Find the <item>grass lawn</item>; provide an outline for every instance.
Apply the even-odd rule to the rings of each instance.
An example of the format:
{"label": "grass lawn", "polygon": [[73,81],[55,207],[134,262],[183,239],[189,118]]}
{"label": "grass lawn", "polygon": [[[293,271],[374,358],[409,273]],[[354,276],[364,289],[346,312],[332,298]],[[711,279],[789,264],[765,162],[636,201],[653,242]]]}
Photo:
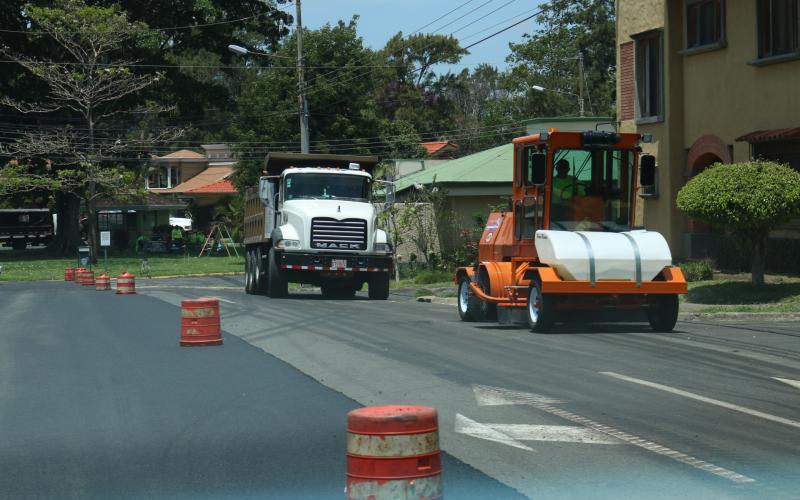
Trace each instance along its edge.
{"label": "grass lawn", "polygon": [[689,294],[684,298],[686,302],[706,306],[700,312],[800,312],[800,278],[781,276],[767,276],[765,285],[759,286],[753,285],[749,280],[749,275],[719,275],[721,279],[689,283]]}
{"label": "grass lawn", "polygon": [[[76,259],[58,258],[43,258],[34,251],[18,252],[5,252],[0,252],[0,264],[3,268],[0,281],[63,280],[65,267],[76,267]],[[149,256],[150,276],[176,276],[197,274],[240,273],[244,272],[244,257],[190,257],[163,255],[164,256]],[[120,257],[109,257],[109,275],[113,277],[127,271],[141,278],[141,258],[136,256]],[[104,271],[104,263],[102,257],[93,268],[96,276]]]}

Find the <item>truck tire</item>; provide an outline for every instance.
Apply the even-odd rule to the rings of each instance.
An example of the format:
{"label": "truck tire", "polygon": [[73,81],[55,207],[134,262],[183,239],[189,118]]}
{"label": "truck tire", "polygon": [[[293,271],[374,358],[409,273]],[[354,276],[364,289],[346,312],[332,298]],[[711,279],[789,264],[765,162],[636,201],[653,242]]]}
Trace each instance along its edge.
{"label": "truck tire", "polygon": [[[485,267],[480,267],[477,278],[477,283],[480,289],[487,295],[491,295],[491,286],[488,272]],[[491,321],[497,320],[497,305],[494,303],[490,303],[481,301],[482,315],[484,319]]]}
{"label": "truck tire", "polygon": [[470,289],[469,285],[471,281],[467,275],[463,275],[459,282],[458,291],[458,309],[459,315],[462,321],[470,322],[483,320],[486,310],[481,299],[474,295]]}
{"label": "truck tire", "polygon": [[268,255],[268,267],[266,279],[266,293],[271,298],[285,298],[288,294],[288,283],[277,261],[277,256],[274,248],[270,248]]}
{"label": "truck tire", "polygon": [[254,265],[253,268],[253,288],[255,294],[263,295],[266,294],[266,277],[264,271],[265,269],[261,247],[254,249],[253,260]]}
{"label": "truck tire", "polygon": [[653,330],[657,332],[672,332],[677,321],[679,309],[678,295],[654,295],[649,298],[649,306],[647,312],[649,322]]}
{"label": "truck tire", "polygon": [[390,284],[390,277],[389,273],[379,272],[381,273],[375,273],[369,277],[368,288],[368,295],[370,300],[387,300],[389,296]]}
{"label": "truck tire", "polygon": [[555,322],[555,310],[554,297],[541,293],[541,283],[537,276],[531,279],[528,294],[528,303],[526,308],[528,323],[531,331],[538,333],[546,333],[551,330]]}
{"label": "truck tire", "polygon": [[253,252],[252,250],[247,250],[245,257],[245,292],[248,294],[253,294],[253,277],[252,270],[253,264],[252,260]]}

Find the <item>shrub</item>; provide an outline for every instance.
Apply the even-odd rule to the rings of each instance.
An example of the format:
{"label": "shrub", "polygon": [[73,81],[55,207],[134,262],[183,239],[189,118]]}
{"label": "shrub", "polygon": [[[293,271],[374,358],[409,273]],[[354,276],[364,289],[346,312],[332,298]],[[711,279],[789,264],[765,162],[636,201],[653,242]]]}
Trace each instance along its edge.
{"label": "shrub", "polygon": [[417,284],[427,284],[452,281],[453,277],[453,274],[445,271],[422,271],[415,276],[414,281]]}
{"label": "shrub", "polygon": [[682,263],[680,267],[687,281],[691,282],[709,280],[713,279],[713,262],[707,259],[697,261],[690,261]]}
{"label": "shrub", "polygon": [[789,166],[767,161],[757,160],[727,165],[716,164],[708,168],[690,180],[679,192],[676,199],[678,208],[695,218],[731,231],[736,238],[752,250],[752,281],[756,284],[763,284],[766,259],[766,242],[769,231],[785,223],[800,213],[800,174]]}

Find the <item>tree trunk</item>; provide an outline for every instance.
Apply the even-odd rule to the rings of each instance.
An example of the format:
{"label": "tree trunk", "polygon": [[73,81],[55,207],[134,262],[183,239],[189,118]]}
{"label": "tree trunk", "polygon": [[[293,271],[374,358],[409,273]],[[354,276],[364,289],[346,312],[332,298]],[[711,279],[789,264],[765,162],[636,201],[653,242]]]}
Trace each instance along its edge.
{"label": "tree trunk", "polygon": [[90,260],[94,265],[97,261],[97,255],[99,248],[98,241],[97,222],[96,203],[94,199],[90,199],[86,201],[87,213],[87,242],[89,246],[91,254]]}
{"label": "tree trunk", "polygon": [[57,227],[55,236],[49,246],[50,250],[54,253],[70,257],[74,257],[80,244],[79,215],[80,200],[74,194],[66,192],[56,192],[56,201]]}
{"label": "tree trunk", "polygon": [[751,279],[753,284],[760,285],[764,285],[764,280],[766,255],[765,254],[767,237],[763,236],[755,240],[753,247],[753,260],[751,270]]}

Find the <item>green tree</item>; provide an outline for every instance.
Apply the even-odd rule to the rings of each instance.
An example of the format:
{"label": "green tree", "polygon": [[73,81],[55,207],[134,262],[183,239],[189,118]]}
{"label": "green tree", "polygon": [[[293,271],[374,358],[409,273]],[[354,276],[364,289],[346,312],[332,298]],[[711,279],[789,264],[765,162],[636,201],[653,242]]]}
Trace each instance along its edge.
{"label": "green tree", "polygon": [[[30,188],[46,176],[51,188],[61,193],[80,197],[88,213],[89,243],[97,251],[96,216],[96,202],[98,198],[132,190],[136,175],[112,161],[131,145],[123,138],[103,128],[103,124],[117,116],[133,113],[153,113],[163,110],[159,106],[150,104],[131,106],[133,96],[158,81],[160,75],[152,73],[134,73],[131,69],[132,61],[124,57],[125,48],[153,46],[159,41],[157,35],[144,24],[130,21],[118,7],[91,7],[81,0],[62,0],[53,7],[26,6],[26,12],[37,35],[48,38],[53,46],[49,59],[38,59],[4,50],[5,55],[13,59],[47,86],[47,90],[36,102],[16,100],[8,97],[0,99],[1,103],[21,113],[38,113],[67,112],[77,126],[31,130],[21,133],[15,141],[2,147],[6,155],[29,160],[3,172],[0,192]],[[64,240],[62,250],[71,253],[76,243],[74,231],[72,237]],[[173,133],[151,138],[153,142],[175,138]],[[73,228],[77,220],[67,216],[62,223]]]}
{"label": "green tree", "polygon": [[695,218],[732,232],[739,241],[753,250],[752,279],[753,284],[763,284],[765,268],[765,246],[769,232],[800,214],[800,174],[788,166],[766,161],[758,160],[734,164],[715,164],[694,177],[679,191],[676,201],[678,208]]}
{"label": "green tree", "polygon": [[[372,111],[370,99],[374,91],[375,55],[357,34],[357,16],[347,23],[340,21],[334,25],[328,24],[317,30],[304,29],[303,35],[306,93],[309,110],[309,128],[312,152],[371,153],[380,146],[375,137],[381,120]],[[294,35],[286,38],[275,53],[276,68],[267,68],[249,78],[237,99],[240,117],[229,129],[230,138],[249,143],[237,150],[241,161],[233,182],[240,188],[255,183],[261,170],[264,156],[268,150],[283,150],[296,151],[300,148],[297,97],[297,77],[294,65],[286,66],[285,58],[296,56],[296,39]]]}
{"label": "green tree", "polygon": [[[579,106],[576,97],[556,91],[579,95],[579,84],[577,54],[584,56],[586,109],[590,114],[613,115],[615,107],[615,50],[616,42],[614,0],[554,0],[543,6],[542,13],[535,19],[540,27],[535,34],[525,35],[526,41],[510,44],[511,52],[508,61],[512,66],[506,85],[515,96],[516,111],[518,117],[577,115]],[[533,89],[534,84],[550,90],[542,92]]]}

